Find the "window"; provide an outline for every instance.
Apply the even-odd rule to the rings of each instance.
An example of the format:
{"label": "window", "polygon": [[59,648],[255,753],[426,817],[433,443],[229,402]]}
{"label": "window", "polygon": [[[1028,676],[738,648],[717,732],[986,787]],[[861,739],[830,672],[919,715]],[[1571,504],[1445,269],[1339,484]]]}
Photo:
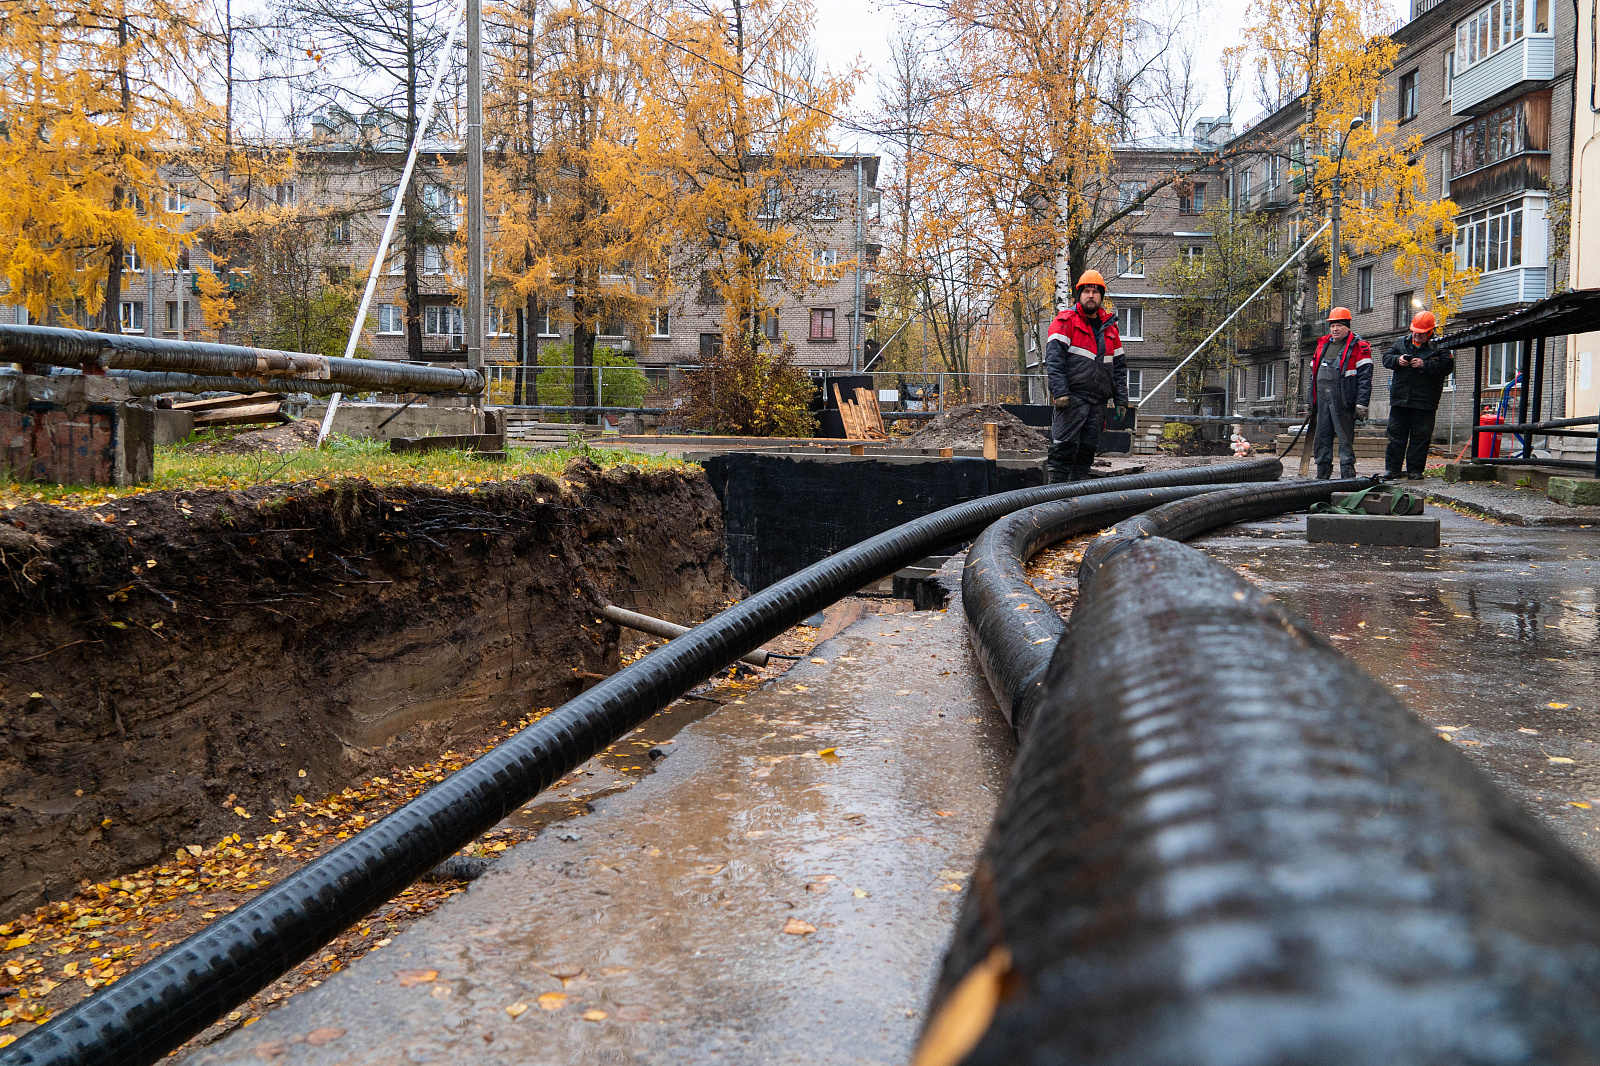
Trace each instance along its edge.
{"label": "window", "polygon": [[167,300],[165,304],[165,319],[164,330],[174,332],[180,330],[179,306],[177,300]]}
{"label": "window", "polygon": [[775,342],[780,339],[781,320],[777,310],[771,310],[764,315],[762,321],[762,332],[767,340]]}
{"label": "window", "polygon": [[1550,0],[1497,0],[1457,25],[1453,72],[1462,73],[1530,33],[1548,33]]}
{"label": "window", "polygon": [[810,323],[809,340],[834,340],[835,312],[833,308],[812,308],[810,314]]}
{"label": "window", "polygon": [[348,283],[351,276],[351,267],[343,264],[330,264],[325,267],[326,276],[329,286],[340,286]]}
{"label": "window", "polygon": [[658,307],[653,310],[651,318],[651,336],[657,338],[665,338],[670,336],[670,326],[669,309],[662,307]]}
{"label": "window", "polygon": [[1145,260],[1144,251],[1145,247],[1143,243],[1134,243],[1118,251],[1117,270],[1119,276],[1126,277],[1145,277]]}
{"label": "window", "polygon": [[143,270],[144,265],[136,247],[127,247],[123,257],[123,270],[133,272],[139,272]]}
{"label": "window", "polygon": [[1233,380],[1234,386],[1233,393],[1236,401],[1248,401],[1248,368],[1240,366],[1233,371]]}
{"label": "window", "polygon": [[491,336],[508,336],[515,332],[511,313],[502,308],[495,306],[486,307],[485,334]]}
{"label": "window", "polygon": [[[1118,187],[1119,193],[1118,207],[1122,209],[1128,208],[1137,203],[1140,197],[1144,192],[1144,184],[1139,182],[1120,182]],[[1140,214],[1144,213],[1142,207],[1136,209],[1131,213]]]}
{"label": "window", "polygon": [[1117,308],[1118,326],[1119,333],[1124,341],[1133,340],[1142,340],[1142,306],[1125,305]]}
{"label": "window", "polygon": [[1391,328],[1395,331],[1400,331],[1408,329],[1412,310],[1413,291],[1398,292],[1393,298],[1393,318]]}
{"label": "window", "polygon": [[721,354],[723,347],[723,339],[721,333],[700,333],[699,338],[699,357],[703,360],[712,358]]}
{"label": "window", "polygon": [[1268,157],[1267,164],[1268,184],[1271,189],[1277,189],[1281,183],[1281,172],[1280,159],[1275,155]]}
{"label": "window", "polygon": [[448,267],[444,246],[437,244],[423,245],[423,263],[421,273],[425,276],[437,276],[446,274]]}
{"label": "window", "polygon": [[431,336],[448,336],[460,341],[464,337],[464,322],[462,309],[453,305],[441,305],[435,304],[424,307],[424,334]]}
{"label": "window", "polygon": [[1240,184],[1240,198],[1246,200],[1250,197],[1252,191],[1253,173],[1252,169],[1246,168],[1239,174]]}
{"label": "window", "polygon": [[549,306],[539,306],[534,321],[535,329],[538,336],[543,337],[559,337],[558,331],[552,327]]}
{"label": "window", "polygon": [[[378,208],[387,214],[395,202],[398,185],[388,186],[381,190],[380,196],[381,202]],[[404,197],[400,201],[398,217],[404,217],[406,213]]]}
{"label": "window", "polygon": [[1370,312],[1373,308],[1373,283],[1374,267],[1369,265],[1358,268],[1358,310],[1362,312]]}
{"label": "window", "polygon": [[277,206],[285,208],[296,207],[298,202],[297,188],[295,182],[284,182],[275,186],[273,191],[274,201]]}
{"label": "window", "polygon": [[1187,266],[1203,270],[1205,263],[1205,247],[1201,245],[1187,245],[1182,248],[1181,252],[1184,264]]}
{"label": "window", "polygon": [[1490,344],[1486,349],[1486,362],[1484,384],[1484,388],[1501,388],[1516,378],[1518,355],[1516,342]]}
{"label": "window", "polygon": [[1522,265],[1523,201],[1517,200],[1506,204],[1458,218],[1455,245],[1458,270],[1474,269],[1489,272],[1516,267]]}
{"label": "window", "polygon": [[1414,70],[1400,77],[1398,97],[1398,119],[1402,122],[1412,119],[1416,116],[1418,107],[1418,71]]}
{"label": "window", "polygon": [[867,213],[870,220],[876,221],[881,218],[882,210],[882,193],[879,189],[868,190],[867,197]]}
{"label": "window", "polygon": [[1142,399],[1143,395],[1143,370],[1130,368],[1126,372],[1127,393],[1130,401],[1136,402]]}
{"label": "window", "polygon": [[393,304],[381,304],[378,309],[378,320],[377,333],[382,334],[399,334],[404,332],[404,322],[403,307]]}
{"label": "window", "polygon": [[1442,80],[1443,86],[1442,101],[1448,101],[1452,98],[1455,69],[1455,52],[1451,50],[1442,56]]}
{"label": "window", "polygon": [[1179,207],[1180,213],[1193,214],[1204,214],[1206,201],[1206,182],[1195,182],[1179,188]]}
{"label": "window", "polygon": [[820,249],[817,253],[814,268],[814,278],[820,280],[832,277],[837,268],[839,256],[837,249]]}
{"label": "window", "polygon": [[451,189],[447,186],[436,184],[427,184],[422,191],[422,203],[431,215],[446,219],[456,219],[461,213],[460,202]]}
{"label": "window", "polygon": [[610,338],[621,338],[626,336],[626,324],[620,315],[613,314],[599,320],[596,336]]}
{"label": "window", "polygon": [[768,183],[764,189],[762,201],[757,213],[757,218],[764,220],[776,220],[780,215],[782,192],[780,184],[775,183]]}
{"label": "window", "polygon": [[830,189],[812,190],[812,219],[831,220],[838,218],[838,191]]}
{"label": "window", "polygon": [[404,273],[404,256],[403,252],[397,249],[391,248],[388,254],[387,273],[390,275],[400,275]]}
{"label": "window", "polygon": [[173,213],[187,213],[189,209],[189,198],[185,189],[180,186],[169,186],[166,191],[165,200],[166,211]]}
{"label": "window", "polygon": [[123,301],[120,306],[120,332],[125,333],[143,333],[145,329],[144,322],[144,314],[145,306],[142,301]]}
{"label": "window", "polygon": [[329,221],[329,238],[332,243],[348,243],[350,239],[349,232],[349,220],[344,218],[336,218]]}
{"label": "window", "polygon": [[1548,151],[1549,98],[1541,93],[1518,100],[1456,128],[1452,140],[1453,156],[1452,175],[1461,175],[1529,150]]}
{"label": "window", "polygon": [[1256,396],[1256,400],[1270,400],[1277,398],[1278,369],[1280,364],[1274,363],[1260,365],[1258,374]]}

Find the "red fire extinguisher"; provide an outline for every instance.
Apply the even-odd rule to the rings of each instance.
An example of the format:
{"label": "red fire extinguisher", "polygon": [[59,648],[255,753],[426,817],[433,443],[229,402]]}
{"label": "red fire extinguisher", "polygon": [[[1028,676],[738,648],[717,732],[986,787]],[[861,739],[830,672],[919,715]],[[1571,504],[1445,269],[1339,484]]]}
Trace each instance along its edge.
{"label": "red fire extinguisher", "polygon": [[[1478,456],[1482,458],[1491,458],[1499,456],[1501,434],[1479,431]],[[1503,424],[1505,420],[1493,407],[1488,407],[1481,413],[1478,425],[1482,426]]]}

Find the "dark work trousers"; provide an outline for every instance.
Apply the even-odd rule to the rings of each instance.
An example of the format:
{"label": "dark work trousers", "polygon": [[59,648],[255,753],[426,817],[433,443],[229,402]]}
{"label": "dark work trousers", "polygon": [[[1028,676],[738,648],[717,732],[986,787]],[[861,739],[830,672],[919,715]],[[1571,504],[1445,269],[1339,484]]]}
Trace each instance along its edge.
{"label": "dark work trousers", "polygon": [[1313,450],[1319,480],[1331,478],[1334,440],[1337,436],[1342,479],[1355,477],[1356,461],[1353,445],[1354,421],[1354,408],[1335,402],[1318,403],[1316,428]]}
{"label": "dark work trousers", "polygon": [[1387,428],[1386,473],[1405,472],[1419,475],[1424,474],[1428,450],[1431,443],[1437,411],[1410,407],[1391,407]]}
{"label": "dark work trousers", "polygon": [[1054,484],[1087,479],[1098,448],[1105,415],[1104,401],[1093,403],[1072,395],[1068,407],[1054,407],[1051,428],[1051,441],[1047,455],[1046,470],[1048,483]]}

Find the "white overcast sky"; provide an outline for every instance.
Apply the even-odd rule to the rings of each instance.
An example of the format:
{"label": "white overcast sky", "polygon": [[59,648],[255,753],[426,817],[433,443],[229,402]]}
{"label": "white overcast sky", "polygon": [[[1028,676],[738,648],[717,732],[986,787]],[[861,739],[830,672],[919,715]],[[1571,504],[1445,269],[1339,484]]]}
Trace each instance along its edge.
{"label": "white overcast sky", "polygon": [[[907,9],[889,0],[813,0],[818,10],[815,39],[822,64],[833,69],[843,69],[859,55],[868,67],[868,75],[858,89],[856,100],[858,108],[868,107],[876,96],[875,73],[886,66],[889,39]],[[1216,71],[1223,47],[1238,41],[1249,0],[1202,0],[1203,26],[1196,33],[1199,44],[1197,59],[1200,71]],[[1224,109],[1224,96],[1220,77],[1213,75],[1206,79],[1207,97],[1199,115],[1216,115]],[[1236,123],[1251,119],[1260,109],[1247,90],[1244,103],[1237,107]],[[847,135],[844,149],[852,147]]]}

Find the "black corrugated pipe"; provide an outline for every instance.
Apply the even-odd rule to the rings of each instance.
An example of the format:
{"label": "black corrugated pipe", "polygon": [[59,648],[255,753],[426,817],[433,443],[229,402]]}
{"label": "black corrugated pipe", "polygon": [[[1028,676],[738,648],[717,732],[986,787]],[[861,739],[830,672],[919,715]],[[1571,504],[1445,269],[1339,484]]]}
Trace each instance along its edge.
{"label": "black corrugated pipe", "polygon": [[38,326],[0,325],[0,362],[36,363],[59,366],[213,374],[335,382],[361,389],[392,388],[420,392],[459,391],[465,393],[482,393],[485,379],[477,370],[381,360],[346,358],[206,342],[174,341],[150,337]]}
{"label": "black corrugated pipe", "polygon": [[[1026,734],[944,965],[915,1066],[1066,1063],[1129,1066],[1236,1066],[1600,1062],[1600,877],[1375,681],[1271,597],[1205,554],[1160,536],[1109,537],[1091,546],[1069,630],[1050,663],[1035,720]],[[1132,523],[1176,531],[1240,520],[1249,509],[1242,490],[1170,504]]]}
{"label": "black corrugated pipe", "polygon": [[1208,500],[1195,502],[1221,524],[1250,517],[1231,518],[1237,505],[1220,506],[1207,501],[1238,487],[1258,508],[1271,508],[1270,514],[1327,500],[1334,491],[1355,491],[1372,483],[1366,479],[1327,481],[1278,486],[1221,486],[1154,489],[1059,501],[1016,511],[989,526],[970,548],[963,572],[963,603],[975,651],[994,695],[1018,738],[1025,732],[1041,693],[1044,674],[1065,624],[1058,613],[1026,580],[1025,565],[1040,550],[1069,537],[1131,519],[1128,529],[1145,529],[1148,509],[1206,493]]}
{"label": "black corrugated pipe", "polygon": [[1009,511],[1055,499],[1176,484],[1271,480],[1282,472],[1279,460],[1267,459],[1013,491],[952,506],[861,542],[756,593],[558,708],[395,812],[86,1001],[62,1013],[0,1053],[0,1065],[152,1063],[262,988],[588,758],[706,678],[835,600],[945,546],[969,539]]}

